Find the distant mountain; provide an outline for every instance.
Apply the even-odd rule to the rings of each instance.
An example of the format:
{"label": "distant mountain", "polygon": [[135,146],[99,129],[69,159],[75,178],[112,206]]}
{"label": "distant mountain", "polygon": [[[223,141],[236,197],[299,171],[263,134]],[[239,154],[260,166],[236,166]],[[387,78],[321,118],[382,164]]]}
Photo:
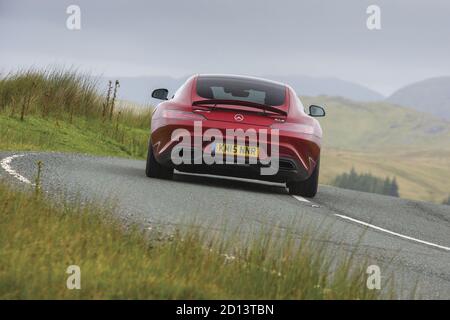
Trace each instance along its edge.
{"label": "distant mountain", "polygon": [[[268,75],[262,77],[269,79],[282,82],[288,84],[295,89],[299,95],[314,96],[320,95],[339,96],[358,101],[379,101],[385,98],[381,94],[361,85],[335,78],[318,78],[306,76],[276,76]],[[176,78],[161,76],[143,76],[141,77],[117,77],[120,81],[121,86],[118,93],[120,99],[135,101],[141,103],[156,103],[157,101],[151,99],[151,93],[153,89],[160,88],[168,88],[171,96],[176,90],[188,77]],[[107,83],[108,79],[117,79],[113,77],[111,78],[100,78],[100,89],[106,91]]]}
{"label": "distant mountain", "polygon": [[298,95],[305,96],[317,96],[321,95],[334,96],[339,96],[356,101],[366,102],[383,100],[385,97],[381,94],[362,85],[336,78],[326,78],[297,75],[285,76],[274,76],[271,75],[263,77],[288,84],[296,91]]}
{"label": "distant mountain", "polygon": [[411,84],[402,88],[387,98],[388,102],[410,107],[419,111],[428,113],[444,119],[450,120],[450,77],[438,77],[425,80]]}

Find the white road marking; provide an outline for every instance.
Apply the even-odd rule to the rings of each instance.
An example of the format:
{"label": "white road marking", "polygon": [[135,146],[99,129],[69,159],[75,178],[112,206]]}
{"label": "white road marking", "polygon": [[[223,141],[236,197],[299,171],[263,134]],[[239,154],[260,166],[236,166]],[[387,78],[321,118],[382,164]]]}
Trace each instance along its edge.
{"label": "white road marking", "polygon": [[23,157],[25,155],[21,154],[23,155],[15,155],[8,157],[5,158],[1,160],[0,165],[5,171],[15,178],[22,182],[27,184],[34,185],[33,183],[26,178],[21,175],[11,168],[11,161],[17,158]]}
{"label": "white road marking", "polygon": [[310,201],[302,197],[297,195],[293,195],[294,198],[301,202],[305,202],[310,203]]}
{"label": "white road marking", "polygon": [[[441,249],[448,251],[450,251],[450,247],[448,247],[440,245],[430,242],[418,239],[405,235],[385,229],[365,222],[340,214],[332,214],[343,219],[345,219],[365,226],[373,229],[393,235],[398,237],[412,241]],[[293,195],[294,198],[301,202],[306,202],[310,203],[314,206],[315,204],[308,200],[304,198],[299,196]]]}
{"label": "white road marking", "polygon": [[356,223],[366,226],[373,229],[387,233],[392,235],[412,241],[438,248],[448,251],[450,251],[450,247],[447,247],[433,243],[408,236],[388,230],[368,223],[352,218],[343,215],[337,214],[333,214],[343,219],[349,220]]}

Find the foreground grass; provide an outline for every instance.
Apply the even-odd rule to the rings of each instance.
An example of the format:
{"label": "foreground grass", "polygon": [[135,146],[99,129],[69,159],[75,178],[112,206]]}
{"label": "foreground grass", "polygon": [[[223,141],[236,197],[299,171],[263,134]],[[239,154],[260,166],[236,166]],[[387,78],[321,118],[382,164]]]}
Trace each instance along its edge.
{"label": "foreground grass", "polygon": [[[125,229],[120,221],[112,217],[111,213],[92,206],[57,206],[36,195],[13,191],[0,182],[0,299],[169,299],[365,299],[384,298],[378,290],[367,290],[365,269],[350,257],[340,256],[339,262],[330,258],[326,245],[311,241],[306,236],[300,243],[289,237],[277,242],[274,233],[258,236],[239,244],[236,238],[226,240],[222,237],[193,229],[177,233],[171,237],[162,239],[145,233],[134,227]],[[81,269],[81,290],[67,290],[66,285],[67,277],[66,270],[69,265],[78,265]]]}

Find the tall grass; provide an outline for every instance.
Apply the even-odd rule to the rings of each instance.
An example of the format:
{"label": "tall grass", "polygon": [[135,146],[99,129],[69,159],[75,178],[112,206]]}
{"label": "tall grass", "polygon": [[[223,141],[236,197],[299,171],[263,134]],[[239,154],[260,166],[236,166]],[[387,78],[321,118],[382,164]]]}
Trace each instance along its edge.
{"label": "tall grass", "polygon": [[[147,143],[151,114],[151,107],[139,109],[121,106],[116,100],[119,94],[118,81],[114,88],[113,97],[110,98],[112,87],[105,88],[106,97],[99,93],[101,86],[95,78],[85,74],[80,73],[75,70],[47,69],[42,70],[30,69],[8,74],[0,80],[0,119],[1,129],[0,148],[10,148],[14,147],[27,149],[35,147],[48,146],[49,150],[59,150],[59,145],[54,143],[70,126],[81,132],[89,132],[96,135],[102,140],[112,140],[117,144],[121,144],[126,153],[132,156],[144,157]],[[38,122],[42,129],[32,127]],[[17,120],[26,124],[22,127]],[[120,155],[112,151],[111,155]],[[39,134],[43,129],[45,134]],[[84,151],[77,149],[73,151]]]}
{"label": "tall grass", "polygon": [[[124,227],[122,222],[112,216],[112,212],[93,205],[57,205],[44,199],[41,194],[14,192],[0,181],[0,299],[53,299],[86,298],[109,299],[331,299],[372,299],[392,297],[393,291],[368,290],[366,283],[365,264],[328,246],[328,242],[316,243],[305,231],[300,241],[292,236],[279,237],[278,232],[264,232],[252,237],[240,237],[237,231],[233,237],[226,237],[219,231],[212,233],[211,229],[187,228],[166,236],[134,226]],[[81,290],[69,290],[66,286],[67,277],[66,270],[69,265],[78,265],[81,269]],[[328,252],[335,250],[335,257]]]}
{"label": "tall grass", "polygon": [[101,114],[101,98],[97,92],[97,84],[95,80],[87,75],[77,73],[76,71],[55,69],[39,70],[30,69],[8,74],[0,81],[0,111],[9,111],[11,115],[17,114],[24,101],[30,100],[29,108],[24,112],[27,114],[40,115],[44,117],[49,116],[61,117],[70,116],[82,116],[92,118],[98,118]]}

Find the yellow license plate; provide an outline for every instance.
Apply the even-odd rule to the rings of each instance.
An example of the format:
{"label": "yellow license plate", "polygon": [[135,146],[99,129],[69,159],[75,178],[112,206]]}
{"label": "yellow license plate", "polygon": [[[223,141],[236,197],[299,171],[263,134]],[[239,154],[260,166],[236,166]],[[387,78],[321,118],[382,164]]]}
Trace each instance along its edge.
{"label": "yellow license plate", "polygon": [[215,147],[215,150],[216,154],[234,155],[238,156],[249,157],[258,157],[259,155],[259,148],[255,146],[249,146],[241,145],[229,144],[217,143]]}

